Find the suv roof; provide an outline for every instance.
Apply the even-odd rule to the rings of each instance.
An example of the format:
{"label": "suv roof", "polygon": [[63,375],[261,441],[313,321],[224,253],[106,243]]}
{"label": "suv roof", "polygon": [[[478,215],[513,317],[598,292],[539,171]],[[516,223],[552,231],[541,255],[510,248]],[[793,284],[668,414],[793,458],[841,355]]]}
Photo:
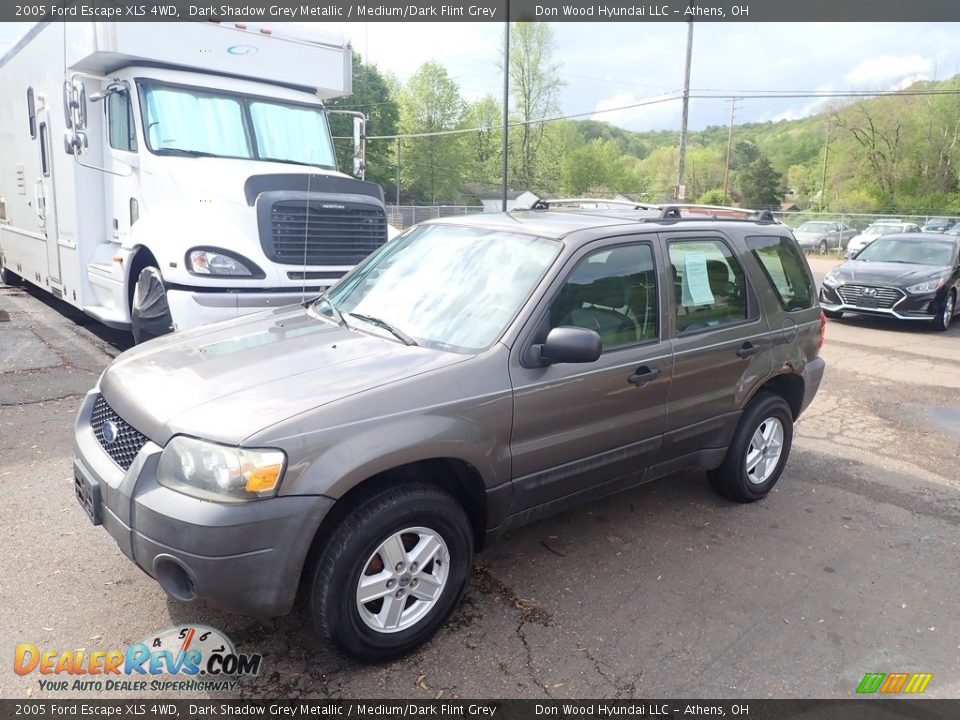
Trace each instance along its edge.
{"label": "suv roof", "polygon": [[526,210],[492,214],[479,213],[475,215],[449,217],[430,220],[423,224],[443,224],[462,225],[529,234],[554,239],[559,239],[581,230],[621,226],[632,226],[674,227],[681,224],[695,228],[709,228],[721,223],[725,225],[771,226],[786,227],[773,219],[769,213],[761,215],[761,219],[715,217],[694,212],[685,216],[677,206],[665,206],[660,209],[643,208],[623,210],[615,209],[600,209]]}

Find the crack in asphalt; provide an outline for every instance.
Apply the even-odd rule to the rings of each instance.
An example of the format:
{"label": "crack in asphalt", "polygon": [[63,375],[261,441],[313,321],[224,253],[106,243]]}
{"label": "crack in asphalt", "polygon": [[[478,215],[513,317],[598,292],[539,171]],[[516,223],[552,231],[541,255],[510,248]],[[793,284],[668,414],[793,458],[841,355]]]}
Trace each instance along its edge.
{"label": "crack in asphalt", "polygon": [[[612,676],[601,667],[601,661],[590,653],[589,649],[579,645],[578,648],[588,660],[590,660],[599,676],[615,691],[615,698],[619,699],[623,697],[635,697],[636,693],[636,679],[639,675],[629,676],[635,679],[627,683],[618,682],[618,676]],[[619,679],[622,680],[622,675]]]}
{"label": "crack in asphalt", "polygon": [[17,402],[0,402],[0,407],[15,407],[36,405],[50,402],[54,402],[72,399],[81,398],[86,394],[82,392],[80,393],[74,393],[62,396]]}

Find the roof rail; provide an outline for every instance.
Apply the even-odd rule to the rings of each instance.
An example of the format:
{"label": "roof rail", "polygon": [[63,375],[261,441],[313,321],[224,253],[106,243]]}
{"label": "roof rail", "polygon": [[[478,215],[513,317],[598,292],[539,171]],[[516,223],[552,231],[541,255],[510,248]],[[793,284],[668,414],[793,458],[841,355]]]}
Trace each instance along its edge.
{"label": "roof rail", "polygon": [[660,213],[660,219],[681,219],[682,215],[679,207],[675,206],[663,206]]}

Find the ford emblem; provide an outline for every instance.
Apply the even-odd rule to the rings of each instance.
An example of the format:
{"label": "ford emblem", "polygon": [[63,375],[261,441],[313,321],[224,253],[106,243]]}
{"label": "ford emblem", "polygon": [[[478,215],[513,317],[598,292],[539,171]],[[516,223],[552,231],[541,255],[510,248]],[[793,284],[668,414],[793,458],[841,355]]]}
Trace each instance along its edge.
{"label": "ford emblem", "polygon": [[119,435],[119,428],[115,422],[108,420],[102,423],[101,428],[104,443],[108,445],[114,443],[117,439]]}

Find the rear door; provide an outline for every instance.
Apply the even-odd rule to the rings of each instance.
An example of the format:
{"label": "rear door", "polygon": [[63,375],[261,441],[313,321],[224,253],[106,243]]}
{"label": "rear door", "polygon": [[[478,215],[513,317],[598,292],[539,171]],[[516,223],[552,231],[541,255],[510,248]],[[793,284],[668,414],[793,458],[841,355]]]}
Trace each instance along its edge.
{"label": "rear door", "polygon": [[[672,361],[670,347],[661,334],[662,280],[657,271],[659,250],[654,234],[643,237],[621,237],[591,243],[571,258],[533,315],[512,351],[510,372],[514,391],[514,422],[511,442],[514,484],[510,512],[516,513],[550,505],[551,510],[591,497],[606,494],[640,482],[658,450],[665,424],[667,394],[670,386]],[[582,364],[556,364],[540,367],[528,362],[530,347],[543,342],[551,327],[578,326],[597,331],[603,343],[603,353],[597,362]]]}
{"label": "rear door", "polygon": [[761,314],[757,296],[738,258],[731,240],[716,233],[704,232],[671,234],[664,238],[664,250],[673,279],[673,290],[668,308],[669,326],[674,352],[674,371],[667,405],[668,421],[660,456],[663,473],[681,467],[719,463],[735,429],[745,400],[768,375],[771,365],[769,326]]}

